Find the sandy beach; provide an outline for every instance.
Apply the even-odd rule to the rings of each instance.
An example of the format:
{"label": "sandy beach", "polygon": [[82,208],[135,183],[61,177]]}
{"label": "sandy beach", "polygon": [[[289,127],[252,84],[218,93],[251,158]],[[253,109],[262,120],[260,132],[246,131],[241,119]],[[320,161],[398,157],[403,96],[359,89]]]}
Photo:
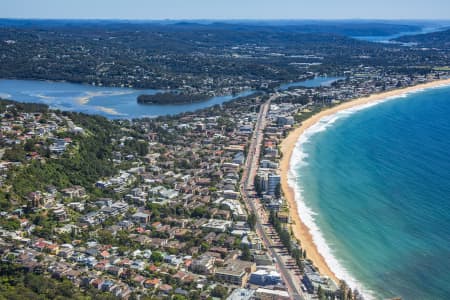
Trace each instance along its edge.
{"label": "sandy beach", "polygon": [[299,127],[295,128],[281,144],[281,150],[283,154],[280,164],[281,186],[288,203],[290,215],[292,223],[292,227],[295,237],[300,240],[302,246],[306,251],[308,259],[311,259],[322,275],[328,276],[338,283],[339,279],[330,268],[314,243],[313,238],[308,227],[302,221],[299,216],[294,192],[288,184],[288,176],[292,154],[299,138],[307,129],[325,117],[332,115],[342,110],[371,103],[380,101],[384,99],[401,95],[410,92],[435,87],[442,85],[450,85],[450,79],[444,79],[414,86],[381,93],[362,98],[355,99],[338,105],[334,107],[319,112],[303,122]]}

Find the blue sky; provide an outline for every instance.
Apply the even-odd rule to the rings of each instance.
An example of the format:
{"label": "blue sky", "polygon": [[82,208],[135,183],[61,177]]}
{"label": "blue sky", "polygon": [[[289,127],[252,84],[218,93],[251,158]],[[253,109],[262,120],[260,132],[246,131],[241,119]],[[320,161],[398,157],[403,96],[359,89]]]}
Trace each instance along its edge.
{"label": "blue sky", "polygon": [[0,18],[72,18],[101,19],[450,19],[450,0],[310,0],[189,0],[0,0]]}

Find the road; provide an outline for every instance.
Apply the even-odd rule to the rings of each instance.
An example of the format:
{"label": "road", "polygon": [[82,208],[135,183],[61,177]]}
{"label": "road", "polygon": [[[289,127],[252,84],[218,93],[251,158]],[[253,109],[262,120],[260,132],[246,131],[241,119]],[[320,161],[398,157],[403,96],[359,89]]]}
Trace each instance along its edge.
{"label": "road", "polygon": [[258,170],[259,158],[262,144],[264,140],[264,130],[267,120],[267,114],[269,110],[271,101],[278,97],[275,93],[266,102],[261,105],[249,148],[240,186],[242,197],[250,213],[254,213],[256,217],[255,231],[261,239],[266,249],[268,249],[269,253],[274,259],[280,273],[285,282],[292,299],[299,300],[303,300],[309,298],[302,293],[300,289],[300,278],[292,273],[289,269],[290,267],[286,266],[286,262],[290,258],[284,257],[273,248],[274,243],[268,235],[265,229],[270,229],[265,225],[267,222],[267,216],[262,212],[262,207],[257,198],[253,197],[254,191],[254,179]]}

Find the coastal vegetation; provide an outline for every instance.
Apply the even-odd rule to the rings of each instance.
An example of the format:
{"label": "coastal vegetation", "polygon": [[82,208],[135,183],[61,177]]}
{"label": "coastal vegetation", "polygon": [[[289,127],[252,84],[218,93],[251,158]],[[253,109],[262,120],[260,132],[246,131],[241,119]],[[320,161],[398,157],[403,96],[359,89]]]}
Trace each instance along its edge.
{"label": "coastal vegetation", "polygon": [[[81,124],[90,132],[85,135],[68,135],[72,140],[75,146],[69,151],[57,158],[51,158],[49,151],[45,160],[36,160],[25,166],[16,168],[6,182],[11,185],[14,193],[12,196],[16,195],[20,198],[24,198],[28,193],[38,190],[44,190],[48,186],[54,186],[58,188],[64,188],[73,185],[79,185],[89,188],[99,178],[114,175],[115,169],[112,164],[111,155],[113,149],[111,139],[115,126],[104,118],[96,116],[89,116],[81,114],[71,113],[64,113],[64,115],[70,116],[77,124]],[[25,149],[19,149],[23,151],[14,151],[15,155],[20,154],[24,156],[21,160],[25,161]],[[41,180],[34,180],[39,177]]]}
{"label": "coastal vegetation", "polygon": [[159,93],[152,95],[148,95],[144,94],[138,96],[137,101],[140,104],[156,104],[163,105],[184,104],[189,103],[200,102],[208,100],[210,96],[206,94],[196,94],[172,93]]}
{"label": "coastal vegetation", "polygon": [[[30,139],[25,144],[15,144],[10,148],[6,148],[3,158],[13,162],[20,162],[25,164],[13,168],[6,180],[5,184],[12,187],[7,198],[14,200],[25,199],[29,193],[38,190],[45,191],[49,185],[60,189],[76,185],[84,187],[89,191],[94,192],[93,184],[100,178],[112,176],[118,171],[112,160],[112,153],[120,148],[123,153],[145,155],[148,151],[147,145],[137,140],[140,136],[137,132],[133,134],[137,139],[128,140],[121,146],[113,144],[113,138],[120,138],[121,130],[118,122],[112,122],[103,117],[70,112],[59,112],[60,116],[67,119],[83,128],[84,133],[80,134],[71,132],[57,133],[62,137],[71,141],[71,147],[61,155],[56,157],[49,149],[51,140]],[[7,100],[0,100],[0,113],[5,113],[5,117],[16,115],[23,112],[48,113],[49,109],[46,105],[30,103],[19,103]],[[28,156],[30,152],[36,152],[41,155],[41,159],[30,161]],[[45,114],[41,120],[45,120]]]}
{"label": "coastal vegetation", "polygon": [[66,279],[57,279],[45,277],[35,273],[29,272],[21,266],[4,262],[0,262],[0,299],[5,300],[38,299],[54,299],[87,300],[91,299],[106,300],[113,300],[118,299],[111,294],[88,288],[83,291],[73,285],[72,282]]}

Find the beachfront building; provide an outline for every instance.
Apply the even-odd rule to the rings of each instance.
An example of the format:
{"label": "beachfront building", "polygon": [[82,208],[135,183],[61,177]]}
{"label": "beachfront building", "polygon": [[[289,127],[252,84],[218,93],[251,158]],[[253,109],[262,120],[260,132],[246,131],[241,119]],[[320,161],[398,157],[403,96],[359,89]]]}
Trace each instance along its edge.
{"label": "beachfront building", "polygon": [[272,169],[270,169],[260,168],[256,178],[257,192],[261,193],[265,193],[272,196],[276,195],[277,191],[278,190],[280,185],[281,179],[280,175],[274,173]]}
{"label": "beachfront building", "polygon": [[295,121],[293,117],[294,116],[281,116],[277,117],[277,125],[281,127],[282,126],[290,125],[294,125]]}
{"label": "beachfront building", "polygon": [[265,193],[267,190],[267,183],[268,173],[260,169],[258,172],[255,180],[255,184],[256,192],[261,193]]}
{"label": "beachfront building", "polygon": [[261,159],[260,166],[261,168],[276,169],[278,168],[278,163],[270,160],[264,159],[262,161]]}
{"label": "beachfront building", "polygon": [[271,195],[275,195],[276,193],[277,188],[279,188],[281,178],[280,175],[271,173],[271,174],[268,175],[267,192],[267,194]]}
{"label": "beachfront building", "polygon": [[335,282],[329,278],[325,276],[321,276],[319,272],[318,272],[310,265],[306,264],[304,271],[305,272],[302,281],[303,285],[307,288],[308,293],[312,294],[316,292],[320,286],[322,290],[326,292],[333,293],[337,291],[338,288]]}

